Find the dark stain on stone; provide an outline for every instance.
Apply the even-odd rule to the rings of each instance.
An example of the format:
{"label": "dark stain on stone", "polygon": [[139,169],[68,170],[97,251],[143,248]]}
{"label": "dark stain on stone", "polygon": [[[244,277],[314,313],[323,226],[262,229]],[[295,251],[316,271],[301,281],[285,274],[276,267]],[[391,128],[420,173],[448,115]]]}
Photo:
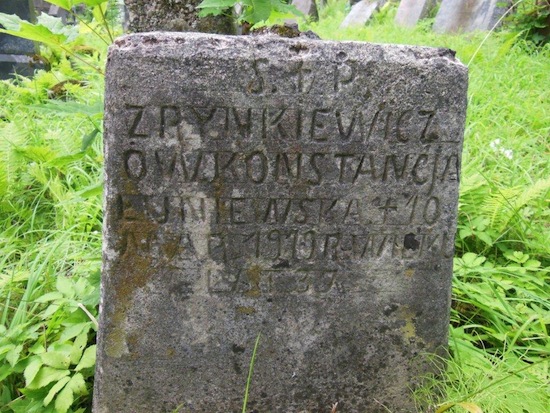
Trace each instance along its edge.
{"label": "dark stain on stone", "polygon": [[392,305],[385,306],[383,311],[384,315],[388,316],[398,309],[398,305],[396,304],[390,304]]}
{"label": "dark stain on stone", "polygon": [[257,265],[253,265],[245,271],[250,285],[250,289],[244,293],[245,296],[255,298],[259,297],[261,294],[260,286],[261,268]]}
{"label": "dark stain on stone", "polygon": [[245,306],[240,306],[236,307],[236,312],[243,315],[250,315],[255,313],[256,311],[257,310],[253,307]]}
{"label": "dark stain on stone", "polygon": [[420,247],[420,242],[415,238],[415,234],[411,233],[405,235],[404,240],[404,247],[409,250],[416,250]]}
{"label": "dark stain on stone", "polygon": [[272,266],[273,269],[288,268],[290,267],[290,264],[288,260],[280,260],[280,262]]}
{"label": "dark stain on stone", "polygon": [[232,347],[232,351],[236,354],[240,354],[244,353],[245,349],[245,348],[236,344],[233,344]]}
{"label": "dark stain on stone", "polygon": [[379,332],[383,334],[383,333],[387,332],[390,328],[389,326],[385,325],[381,325],[378,329]]}
{"label": "dark stain on stone", "polygon": [[299,53],[303,51],[307,51],[308,49],[308,47],[306,45],[299,43],[292,45],[289,47],[290,51],[297,53]]}
{"label": "dark stain on stone", "polygon": [[173,285],[172,290],[174,295],[176,295],[178,299],[186,300],[190,298],[193,294],[192,284],[188,282],[182,282],[177,284]]}

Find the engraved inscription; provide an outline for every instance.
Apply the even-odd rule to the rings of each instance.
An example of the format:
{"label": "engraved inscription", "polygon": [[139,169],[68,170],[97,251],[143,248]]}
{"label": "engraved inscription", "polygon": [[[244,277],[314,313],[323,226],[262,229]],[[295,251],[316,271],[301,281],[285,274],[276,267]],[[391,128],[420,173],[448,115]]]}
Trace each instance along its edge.
{"label": "engraved inscription", "polygon": [[[166,140],[176,140],[183,143],[193,134],[200,136],[202,140],[248,139],[254,135],[260,137],[264,141],[274,141],[279,139],[294,142],[337,143],[364,143],[385,141],[403,144],[410,142],[420,142],[426,144],[437,142],[450,144],[458,142],[458,138],[452,135],[452,131],[441,128],[440,124],[444,121],[445,114],[434,109],[422,107],[399,110],[393,109],[386,103],[379,103],[375,106],[371,105],[348,107],[331,106],[315,107],[294,106],[290,105],[255,107],[185,105],[147,106],[126,105],[129,139],[156,137]],[[334,86],[346,84],[354,70],[349,69],[346,75],[338,75]]]}
{"label": "engraved inscription", "polygon": [[270,153],[259,150],[251,152],[207,151],[200,150],[188,152],[173,148],[143,152],[132,149],[125,152],[123,156],[124,170],[127,177],[133,180],[151,182],[156,189],[163,190],[178,183],[222,181],[228,183],[258,184],[275,183],[299,183],[311,186],[317,186],[323,184],[341,184],[390,183],[402,181],[412,184],[429,187],[446,182],[457,181],[460,167],[458,154],[442,155],[430,153],[390,153],[383,156],[375,156],[371,153],[312,153],[288,152]]}

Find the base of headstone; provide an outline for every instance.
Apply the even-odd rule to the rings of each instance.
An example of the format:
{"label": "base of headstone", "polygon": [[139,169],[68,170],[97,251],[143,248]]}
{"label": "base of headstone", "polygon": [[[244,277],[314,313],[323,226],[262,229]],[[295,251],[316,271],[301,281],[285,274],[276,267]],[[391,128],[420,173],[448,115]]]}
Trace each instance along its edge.
{"label": "base of headstone", "polygon": [[0,79],[4,80],[7,79],[13,78],[15,74],[21,75],[27,77],[31,77],[34,73],[35,69],[32,58],[28,56],[24,55],[0,55]]}

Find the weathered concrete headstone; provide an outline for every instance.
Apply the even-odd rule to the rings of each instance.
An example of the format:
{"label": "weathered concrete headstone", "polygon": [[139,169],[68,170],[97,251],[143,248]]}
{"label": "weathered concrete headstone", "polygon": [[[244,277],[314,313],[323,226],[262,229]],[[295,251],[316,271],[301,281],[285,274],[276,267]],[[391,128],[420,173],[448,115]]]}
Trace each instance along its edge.
{"label": "weathered concrete headstone", "polygon": [[352,5],[353,6],[350,11],[346,17],[341,24],[339,28],[346,28],[350,26],[363,26],[370,19],[373,14],[385,1],[362,0]]}
{"label": "weathered concrete headstone", "polygon": [[400,26],[407,27],[414,27],[420,19],[426,17],[435,4],[435,0],[401,0],[395,18],[395,23]]}
{"label": "weathered concrete headstone", "polygon": [[129,20],[128,25],[129,30],[133,32],[165,31],[200,32],[226,34],[233,34],[237,31],[230,14],[200,18],[198,16],[199,9],[197,7],[203,0],[177,0],[173,1],[161,0],[124,0],[128,13]]}
{"label": "weathered concrete headstone", "polygon": [[[33,74],[30,66],[31,58],[28,56],[36,53],[35,45],[32,41],[9,35],[0,33],[0,79],[5,79],[15,72],[25,75]],[[27,0],[0,0],[0,13],[10,14],[14,14],[22,19],[30,21],[34,20],[34,8],[31,1]]]}
{"label": "weathered concrete headstone", "polygon": [[453,250],[462,141],[466,104],[467,71],[450,50],[259,36],[230,37],[201,34],[154,33],[122,37],[110,48],[106,78],[104,260],[94,403],[94,413],[130,413],[170,412],[180,405],[182,412],[240,412],[249,362],[257,333],[262,333],[249,400],[251,412],[322,412],[338,401],[339,411],[351,413],[378,412],[412,412],[409,390],[430,367],[424,353],[442,352],[447,342]]}
{"label": "weathered concrete headstone", "polygon": [[487,30],[491,29],[506,10],[510,2],[501,0],[469,0],[465,1],[449,0],[443,0],[437,15],[433,26],[433,30],[439,33],[445,33],[468,32],[478,30]]}

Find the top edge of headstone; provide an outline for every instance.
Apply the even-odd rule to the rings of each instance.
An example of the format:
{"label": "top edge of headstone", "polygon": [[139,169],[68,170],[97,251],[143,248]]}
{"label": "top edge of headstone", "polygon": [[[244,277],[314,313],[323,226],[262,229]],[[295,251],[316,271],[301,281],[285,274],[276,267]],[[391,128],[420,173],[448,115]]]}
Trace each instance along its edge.
{"label": "top edge of headstone", "polygon": [[317,50],[321,48],[334,49],[342,47],[379,55],[381,60],[406,62],[407,61],[436,61],[458,66],[467,71],[467,67],[455,56],[456,52],[447,48],[435,48],[431,47],[391,44],[380,44],[356,41],[337,41],[310,39],[306,37],[288,38],[270,34],[255,36],[237,36],[190,32],[148,32],[129,34],[117,38],[109,48],[109,56],[122,52],[127,52],[148,54],[153,50],[157,51],[160,47],[171,50],[203,51],[215,49],[217,53],[225,49],[238,47],[242,51],[245,45],[256,50],[269,46],[272,50],[276,50],[277,44],[294,46],[294,51],[298,51],[305,46],[311,50]]}

